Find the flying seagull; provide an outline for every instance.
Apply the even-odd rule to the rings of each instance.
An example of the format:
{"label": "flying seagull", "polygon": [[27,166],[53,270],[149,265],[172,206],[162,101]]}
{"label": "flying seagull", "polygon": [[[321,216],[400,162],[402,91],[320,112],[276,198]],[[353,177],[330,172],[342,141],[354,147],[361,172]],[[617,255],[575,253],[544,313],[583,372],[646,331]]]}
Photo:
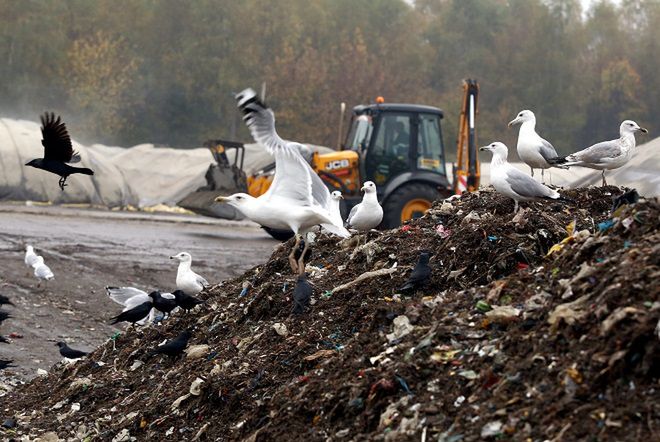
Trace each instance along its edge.
{"label": "flying seagull", "polygon": [[346,222],[348,226],[359,231],[367,231],[375,228],[381,223],[383,216],[383,211],[378,201],[376,185],[371,181],[366,181],[361,189],[364,193],[362,201],[351,209]]}
{"label": "flying seagull", "polygon": [[71,348],[64,342],[60,341],[55,344],[59,347],[59,351],[62,356],[69,359],[78,359],[84,357],[89,353]]}
{"label": "flying seagull", "polygon": [[59,185],[63,192],[66,180],[68,176],[76,173],[91,175],[95,174],[91,169],[74,167],[66,163],[76,163],[80,161],[80,155],[73,150],[70,138],[65,125],[59,116],[55,119],[55,114],[46,112],[41,118],[42,144],[44,148],[44,158],[33,159],[25,165],[30,166],[50,172],[60,176]]}
{"label": "flying seagull", "polygon": [[429,278],[431,275],[431,267],[428,265],[430,257],[429,252],[421,252],[419,256],[418,261],[411,274],[400,289],[401,291],[414,290],[422,286],[427,283]]}
{"label": "flying seagull", "polygon": [[550,164],[548,160],[556,158],[558,155],[553,145],[546,140],[539,136],[535,129],[536,123],[536,118],[534,113],[529,110],[522,110],[517,117],[508,123],[509,127],[517,124],[521,124],[518,137],[517,150],[519,158],[530,167],[532,178],[534,175],[534,168],[541,168],[541,180],[544,181],[544,170],[553,166],[563,168],[568,167]]}
{"label": "flying seagull", "polygon": [[208,281],[204,278],[191,270],[192,258],[190,254],[186,252],[182,252],[169,258],[179,260],[179,264],[177,272],[176,281],[177,289],[181,290],[188,295],[196,295],[209,285]]}
{"label": "flying seagull", "polygon": [[508,153],[508,149],[506,145],[500,142],[495,142],[480,148],[481,151],[490,151],[493,155],[490,170],[490,180],[495,190],[504,195],[514,199],[514,213],[518,211],[518,205],[519,201],[525,201],[543,199],[565,199],[556,191],[538,182],[531,177],[525,174],[508,163],[507,159]]}
{"label": "flying seagull", "polygon": [[190,328],[181,333],[175,338],[170,340],[166,343],[157,347],[148,353],[145,357],[149,358],[154,355],[159,354],[164,354],[171,357],[175,357],[179,355],[183,352],[187,345],[189,340],[192,336],[192,332]]}
{"label": "flying seagull", "polygon": [[289,262],[293,271],[300,274],[304,271],[304,258],[310,241],[305,240],[305,248],[299,259],[295,259],[294,254],[301,240],[318,225],[331,233],[343,237],[349,237],[350,233],[341,224],[337,224],[331,213],[331,199],[329,190],[301,154],[301,144],[281,139],[275,129],[275,118],[272,110],[263,103],[252,89],[246,89],[236,96],[239,108],[244,115],[244,119],[255,141],[264,145],[269,153],[275,157],[275,172],[273,180],[267,192],[257,198],[244,193],[237,193],[227,197],[219,197],[214,201],[227,203],[238,209],[249,219],[261,225],[273,229],[292,230],[297,238],[289,257]]}
{"label": "flying seagull", "polygon": [[559,157],[549,161],[553,164],[558,164],[566,166],[579,166],[602,170],[602,186],[607,185],[605,177],[605,170],[615,169],[623,166],[629,161],[636,145],[636,142],[634,134],[639,131],[647,134],[647,129],[642,128],[635,122],[631,120],[626,120],[621,123],[619,132],[621,138],[598,143],[578,152],[569,155],[565,157]]}

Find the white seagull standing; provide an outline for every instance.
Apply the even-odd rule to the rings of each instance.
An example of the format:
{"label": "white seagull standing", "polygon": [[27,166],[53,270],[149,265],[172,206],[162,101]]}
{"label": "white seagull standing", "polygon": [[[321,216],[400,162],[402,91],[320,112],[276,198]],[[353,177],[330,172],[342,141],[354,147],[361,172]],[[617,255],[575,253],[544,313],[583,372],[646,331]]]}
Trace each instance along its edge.
{"label": "white seagull standing", "polygon": [[30,268],[34,266],[34,265],[37,261],[37,256],[35,252],[34,251],[33,246],[29,245],[26,246],[26,251],[24,261],[27,267]]}
{"label": "white seagull standing", "polygon": [[361,189],[364,193],[363,200],[352,208],[346,221],[348,226],[360,231],[367,231],[375,228],[381,223],[383,216],[383,210],[378,201],[376,185],[371,181],[366,181]]}
{"label": "white seagull standing", "polygon": [[524,110],[519,113],[515,119],[508,123],[508,127],[521,123],[517,145],[517,151],[519,158],[530,167],[532,178],[534,175],[534,168],[541,168],[541,180],[544,181],[544,170],[551,167],[555,167],[566,168],[559,165],[554,165],[548,161],[557,157],[558,155],[552,144],[538,135],[535,129],[536,121],[535,114],[529,110]]}
{"label": "white seagull standing", "polygon": [[340,208],[341,200],[343,200],[343,194],[339,191],[331,191],[331,198],[330,211],[333,220],[333,224],[338,225],[342,225],[343,223],[341,212]]}
{"label": "white seagull standing", "polygon": [[193,296],[201,292],[205,287],[209,285],[208,281],[204,278],[191,270],[192,258],[190,254],[186,252],[182,252],[178,254],[170,257],[170,259],[177,259],[179,262],[176,279],[177,289],[181,290],[188,295]]}
{"label": "white seagull standing", "polygon": [[602,186],[607,185],[605,178],[605,170],[614,169],[618,168],[626,164],[630,159],[636,146],[635,133],[639,131],[647,134],[647,129],[642,128],[635,122],[631,120],[626,120],[621,123],[619,132],[621,138],[598,143],[578,152],[569,155],[565,157],[559,157],[552,160],[553,163],[568,166],[579,166],[602,170]]}
{"label": "white seagull standing", "polygon": [[241,211],[247,218],[261,225],[275,229],[287,229],[293,231],[296,236],[296,242],[289,256],[289,262],[293,271],[301,274],[304,270],[304,257],[310,241],[305,241],[304,249],[297,262],[294,255],[304,235],[307,240],[307,234],[319,225],[330,233],[346,238],[351,234],[334,219],[331,210],[332,201],[329,190],[301,154],[301,144],[281,139],[275,129],[275,118],[273,112],[263,103],[252,89],[246,89],[236,96],[239,108],[244,115],[244,119],[255,141],[264,145],[269,153],[275,157],[275,175],[267,192],[257,198],[244,193],[237,193],[227,197],[218,197],[215,201],[229,204]]}
{"label": "white seagull standing", "polygon": [[514,167],[507,162],[508,150],[506,145],[500,142],[495,142],[480,148],[481,151],[490,151],[493,156],[490,169],[490,180],[495,190],[504,195],[514,199],[514,214],[518,211],[519,205],[519,201],[525,201],[543,199],[558,199],[562,198],[558,192],[538,182]]}
{"label": "white seagull standing", "polygon": [[38,255],[35,260],[33,267],[34,271],[34,275],[39,281],[38,286],[40,286],[42,280],[46,281],[46,283],[51,280],[54,279],[54,275],[50,268],[46,265],[45,265],[43,257]]}

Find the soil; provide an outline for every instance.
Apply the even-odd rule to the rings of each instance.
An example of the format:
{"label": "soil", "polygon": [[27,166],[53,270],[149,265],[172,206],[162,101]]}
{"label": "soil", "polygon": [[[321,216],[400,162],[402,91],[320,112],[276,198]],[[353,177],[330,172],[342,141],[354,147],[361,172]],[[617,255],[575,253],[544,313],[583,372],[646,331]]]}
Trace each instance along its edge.
{"label": "soil", "polygon": [[[0,410],[19,424],[4,437],[48,435],[86,440],[311,440],[437,440],[441,441],[510,440],[652,440],[660,427],[660,288],[660,204],[654,199],[626,205],[611,214],[612,199],[627,189],[608,187],[565,191],[572,202],[544,202],[524,204],[525,212],[513,215],[513,202],[487,189],[437,204],[422,218],[395,230],[368,233],[367,244],[357,247],[354,239],[341,242],[324,236],[316,240],[307,270],[314,289],[311,305],[303,315],[291,315],[294,278],[286,260],[291,242],[277,248],[266,263],[214,286],[201,295],[207,302],[189,314],[177,313],[161,325],[133,329],[103,343],[89,357],[74,364],[55,364],[50,372],[0,399]],[[145,357],[149,349],[191,327],[193,352],[179,358]],[[422,250],[431,252],[432,279],[421,289],[403,294],[400,289]],[[336,288],[376,269],[383,274],[340,290]],[[250,287],[245,296],[240,296],[245,285]]]}

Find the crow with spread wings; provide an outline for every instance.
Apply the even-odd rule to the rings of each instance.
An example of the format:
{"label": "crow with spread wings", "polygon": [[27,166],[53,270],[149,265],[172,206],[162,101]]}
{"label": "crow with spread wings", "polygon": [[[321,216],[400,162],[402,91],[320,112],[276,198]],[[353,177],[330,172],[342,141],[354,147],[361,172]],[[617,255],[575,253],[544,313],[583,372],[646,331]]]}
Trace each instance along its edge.
{"label": "crow with spread wings", "polygon": [[33,159],[25,165],[30,166],[50,172],[60,176],[59,185],[63,192],[66,180],[68,176],[77,173],[89,175],[95,174],[90,168],[83,168],[73,167],[66,163],[76,163],[80,161],[80,155],[73,151],[71,140],[68,133],[65,125],[59,116],[55,119],[55,114],[46,112],[41,118],[42,125],[41,130],[43,138],[41,143],[44,147],[44,158]]}

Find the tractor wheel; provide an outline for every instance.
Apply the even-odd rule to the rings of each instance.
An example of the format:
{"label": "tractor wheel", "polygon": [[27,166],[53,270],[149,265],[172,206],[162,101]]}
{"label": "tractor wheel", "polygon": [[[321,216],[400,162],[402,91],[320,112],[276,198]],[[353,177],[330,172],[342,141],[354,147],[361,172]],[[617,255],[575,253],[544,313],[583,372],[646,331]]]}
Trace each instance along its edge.
{"label": "tractor wheel", "polygon": [[395,228],[401,225],[405,221],[415,218],[421,217],[431,206],[433,202],[441,196],[435,188],[430,185],[419,183],[410,183],[397,188],[387,199],[383,207],[384,214],[382,224],[383,228]]}
{"label": "tractor wheel", "polygon": [[288,230],[272,229],[268,227],[262,226],[262,229],[267,232],[270,236],[279,241],[285,242],[294,236],[294,234],[292,231]]}

